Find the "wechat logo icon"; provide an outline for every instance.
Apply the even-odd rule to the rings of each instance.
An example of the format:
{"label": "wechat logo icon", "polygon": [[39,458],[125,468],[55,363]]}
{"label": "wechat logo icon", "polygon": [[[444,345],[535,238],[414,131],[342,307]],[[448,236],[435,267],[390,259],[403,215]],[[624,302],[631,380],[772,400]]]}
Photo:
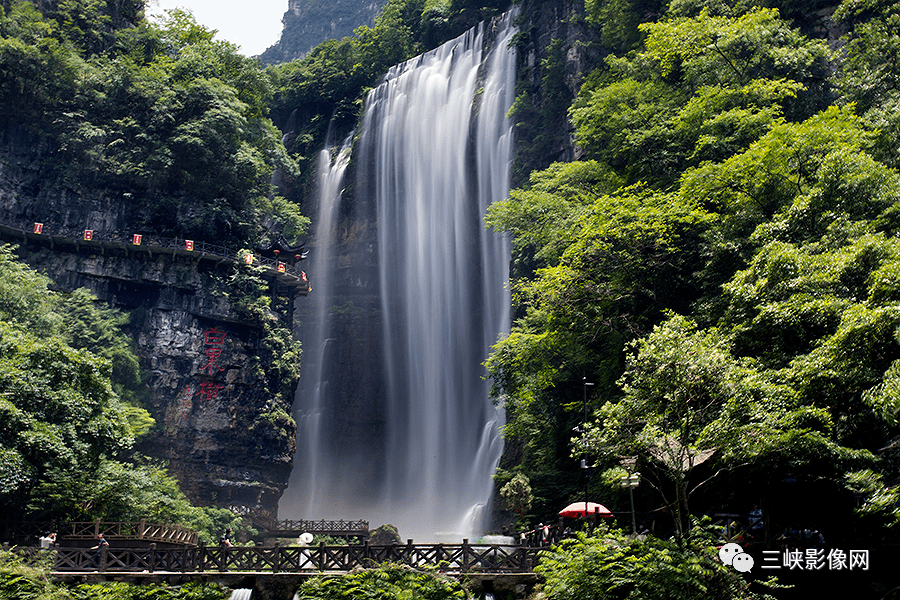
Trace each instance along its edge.
{"label": "wechat logo icon", "polygon": [[754,561],[753,557],[743,551],[740,545],[733,543],[728,543],[719,548],[719,557],[723,564],[731,566],[738,571],[744,573],[750,572],[754,565]]}

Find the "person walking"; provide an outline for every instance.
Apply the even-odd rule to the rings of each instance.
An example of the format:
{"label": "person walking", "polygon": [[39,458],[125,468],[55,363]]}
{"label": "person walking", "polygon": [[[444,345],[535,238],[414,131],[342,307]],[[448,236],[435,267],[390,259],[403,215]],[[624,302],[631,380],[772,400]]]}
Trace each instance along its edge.
{"label": "person walking", "polygon": [[94,558],[95,565],[98,569],[103,566],[101,562],[102,558],[103,558],[104,550],[108,548],[109,544],[107,540],[104,537],[102,533],[98,533],[98,539],[97,544],[90,549],[96,551]]}

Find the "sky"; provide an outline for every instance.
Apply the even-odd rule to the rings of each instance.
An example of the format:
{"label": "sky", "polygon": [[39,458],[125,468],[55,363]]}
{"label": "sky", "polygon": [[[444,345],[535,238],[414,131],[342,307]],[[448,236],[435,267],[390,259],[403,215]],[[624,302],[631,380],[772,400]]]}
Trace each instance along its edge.
{"label": "sky", "polygon": [[151,18],[157,15],[162,15],[165,10],[179,8],[192,12],[196,21],[207,28],[218,30],[216,38],[228,41],[240,46],[239,52],[246,56],[256,56],[279,41],[282,30],[281,19],[288,7],[288,0],[149,0],[147,4],[147,13]]}

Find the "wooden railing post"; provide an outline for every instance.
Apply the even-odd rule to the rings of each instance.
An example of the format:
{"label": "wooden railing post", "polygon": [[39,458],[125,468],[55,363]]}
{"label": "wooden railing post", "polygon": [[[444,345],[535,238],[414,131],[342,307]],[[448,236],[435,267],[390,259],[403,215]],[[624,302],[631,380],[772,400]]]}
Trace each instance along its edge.
{"label": "wooden railing post", "polygon": [[325,543],[323,540],[319,545],[319,550],[318,565],[319,571],[325,571],[325,560],[326,554],[325,547]]}
{"label": "wooden railing post", "polygon": [[469,571],[469,553],[470,549],[469,544],[469,540],[464,537],[462,545],[462,570],[465,574]]}
{"label": "wooden railing post", "polygon": [[274,545],[273,570],[275,573],[279,572],[281,564],[281,551],[280,542],[276,541]]}
{"label": "wooden railing post", "polygon": [[151,573],[155,571],[157,560],[157,547],[156,543],[151,543],[149,547],[150,553],[149,551],[148,570]]}
{"label": "wooden railing post", "polygon": [[405,564],[408,566],[413,566],[413,558],[414,552],[413,543],[413,539],[407,539],[407,543],[405,551]]}
{"label": "wooden railing post", "polygon": [[195,562],[194,567],[196,571],[202,572],[205,570],[206,560],[206,547],[205,542],[201,540],[199,543],[195,557]]}
{"label": "wooden railing post", "polygon": [[138,528],[137,535],[138,539],[143,539],[145,531],[145,519],[141,519],[138,524]]}
{"label": "wooden railing post", "polygon": [[105,544],[100,546],[100,563],[97,569],[101,572],[104,572],[106,570],[108,557],[108,546],[109,545]]}
{"label": "wooden railing post", "polygon": [[99,536],[100,530],[100,520],[99,518],[94,520],[94,536],[95,538]]}
{"label": "wooden railing post", "polygon": [[521,555],[521,559],[519,568],[520,572],[525,573],[530,572],[531,568],[529,557],[529,550],[525,546],[520,548]]}

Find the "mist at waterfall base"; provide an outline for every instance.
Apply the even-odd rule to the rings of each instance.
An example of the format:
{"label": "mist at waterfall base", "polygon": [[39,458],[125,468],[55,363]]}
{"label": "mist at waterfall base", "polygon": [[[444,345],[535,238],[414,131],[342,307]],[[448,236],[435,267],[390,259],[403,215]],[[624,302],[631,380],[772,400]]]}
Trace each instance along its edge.
{"label": "mist at waterfall base", "polygon": [[[514,97],[515,51],[511,47],[514,15],[509,14],[476,28],[434,50],[395,67],[367,97],[364,116],[353,151],[355,171],[347,173],[348,143],[339,152],[325,151],[320,158],[318,216],[315,222],[309,274],[314,287],[302,328],[303,363],[295,410],[299,435],[290,484],[279,505],[279,518],[367,520],[373,528],[386,523],[396,525],[403,539],[446,542],[476,537],[484,531],[493,489],[492,479],[502,451],[503,412],[491,404],[484,365],[491,345],[509,328],[508,264],[510,254],[507,239],[485,228],[483,217],[489,204],[508,196],[513,129],[506,116]],[[370,207],[369,219],[378,225],[368,245],[378,254],[372,311],[379,339],[364,348],[376,373],[361,373],[341,358],[340,345],[354,343],[345,323],[353,306],[340,289],[355,278],[339,275],[339,257],[353,225],[342,222],[342,189],[354,177],[353,210]],[[362,393],[358,416],[339,408]],[[349,376],[356,380],[356,387],[340,389]],[[367,312],[356,320],[370,322]]]}

